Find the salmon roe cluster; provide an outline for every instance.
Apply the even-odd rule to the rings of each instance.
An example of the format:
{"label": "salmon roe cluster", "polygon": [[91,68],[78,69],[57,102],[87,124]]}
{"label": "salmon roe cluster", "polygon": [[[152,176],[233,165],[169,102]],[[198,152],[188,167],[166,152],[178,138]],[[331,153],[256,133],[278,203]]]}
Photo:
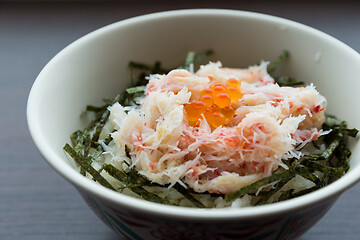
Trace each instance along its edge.
{"label": "salmon roe cluster", "polygon": [[206,119],[209,124],[213,129],[225,124],[231,120],[235,114],[235,110],[231,106],[232,101],[236,101],[241,97],[240,86],[240,81],[236,79],[228,79],[225,84],[216,82],[211,84],[210,87],[205,89],[201,92],[200,99],[191,102],[185,105],[185,109],[186,113],[189,123],[189,125],[194,126],[198,123],[201,118],[201,116],[203,113]]}

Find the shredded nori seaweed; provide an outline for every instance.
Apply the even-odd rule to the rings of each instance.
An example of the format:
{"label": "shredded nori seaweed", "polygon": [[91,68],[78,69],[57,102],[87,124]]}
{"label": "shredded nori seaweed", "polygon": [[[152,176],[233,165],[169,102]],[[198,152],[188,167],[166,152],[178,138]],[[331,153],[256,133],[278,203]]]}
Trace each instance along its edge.
{"label": "shredded nori seaweed", "polygon": [[66,143],[64,147],[64,150],[87,172],[92,175],[93,179],[93,180],[98,182],[102,185],[113,190],[115,190],[115,189],[98,171],[94,169],[88,161],[87,161],[81,156],[67,143]]}
{"label": "shredded nori seaweed", "polygon": [[304,82],[298,81],[295,78],[287,76],[278,76],[276,75],[279,71],[281,67],[286,61],[289,57],[290,55],[288,51],[286,50],[284,50],[275,61],[271,62],[268,66],[267,70],[269,75],[273,77],[276,83],[280,86],[292,86],[290,87],[300,86],[304,85]]}
{"label": "shredded nori seaweed", "polygon": [[147,184],[148,181],[142,181],[141,177],[135,178],[137,177],[132,177],[128,174],[114,167],[113,165],[109,164],[104,164],[103,169],[110,175],[121,182],[123,185],[122,187],[128,188],[146,200],[159,203],[171,205],[175,205],[174,204],[167,200],[156,195],[156,194],[149,192],[145,189],[143,187],[148,185],[152,185],[151,183]]}
{"label": "shredded nori seaweed", "polygon": [[208,50],[202,53],[198,54],[192,51],[188,52],[188,54],[185,61],[185,64],[178,68],[182,68],[188,70],[189,70],[191,64],[196,64],[201,62],[209,57],[215,53],[211,50]]}
{"label": "shredded nori seaweed", "polygon": [[[329,134],[323,136],[321,140],[326,144],[326,150],[321,154],[304,156],[299,159],[289,159],[283,162],[288,165],[289,169],[279,169],[270,176],[259,180],[236,191],[226,195],[205,193],[215,197],[224,197],[226,201],[232,201],[247,194],[252,195],[257,195],[255,205],[265,204],[277,194],[277,199],[273,199],[274,202],[290,199],[315,191],[337,180],[349,170],[349,160],[351,153],[346,144],[346,136],[356,137],[358,129],[347,129],[347,123],[327,114],[326,121],[323,125],[323,130],[332,130]],[[156,186],[165,188],[170,187],[153,183],[138,173],[133,167],[125,171],[120,170],[110,164],[104,164],[100,170],[94,169],[91,164],[93,160],[98,158],[105,151],[99,141],[99,137],[110,114],[108,107],[117,102],[124,106],[130,106],[137,105],[137,98],[143,96],[148,81],[146,77],[150,74],[163,74],[169,71],[161,67],[161,63],[157,61],[153,66],[136,62],[130,62],[129,66],[132,70],[136,69],[141,71],[137,79],[131,86],[111,100],[105,99],[105,105],[99,107],[89,105],[85,110],[96,113],[96,117],[83,131],[77,130],[70,137],[73,148],[67,142],[63,148],[75,161],[80,167],[80,173],[85,176],[87,172],[92,176],[93,180],[110,189],[120,191],[127,188],[146,200],[162,204],[175,205],[171,201],[148,191],[144,187]],[[276,76],[282,66],[289,57],[288,51],[283,51],[277,59],[268,66],[268,72],[280,86],[299,86],[304,84],[291,77],[285,76]],[[314,183],[313,187],[296,192],[292,189],[280,192],[285,185],[297,175],[298,175]],[[195,207],[204,208],[203,204],[194,197],[202,194],[186,188],[177,183],[171,186],[192,203]],[[180,67],[189,70],[191,64],[198,63],[213,54],[212,49],[200,54],[190,51],[187,56],[185,64]],[[112,186],[101,174],[102,170],[119,181],[118,186]],[[112,141],[111,134],[101,142],[106,145]],[[125,145],[126,156],[131,159],[129,150]],[[312,142],[315,148],[320,149],[318,141]]]}

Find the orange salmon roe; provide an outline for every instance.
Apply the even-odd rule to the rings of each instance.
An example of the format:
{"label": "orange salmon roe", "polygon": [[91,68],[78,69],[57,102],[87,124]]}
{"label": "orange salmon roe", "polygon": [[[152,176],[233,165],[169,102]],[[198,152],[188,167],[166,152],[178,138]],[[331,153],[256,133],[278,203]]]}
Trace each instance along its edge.
{"label": "orange salmon roe", "polygon": [[210,119],[213,113],[214,112],[210,109],[212,108],[206,108],[204,115],[208,123],[209,123],[209,119]]}
{"label": "orange salmon roe", "polygon": [[241,93],[239,88],[235,87],[229,86],[227,90],[227,92],[229,95],[232,101],[236,101],[237,100],[241,97]]}
{"label": "orange salmon roe", "polygon": [[221,93],[226,93],[226,88],[222,86],[215,86],[213,89],[213,96],[215,97],[217,95]]}
{"label": "orange salmon roe", "polygon": [[224,93],[221,93],[217,94],[214,98],[214,104],[215,104],[221,108],[223,108],[230,105],[231,101],[231,99],[229,95],[230,94]]}
{"label": "orange salmon roe", "polygon": [[227,118],[232,118],[234,116],[235,112],[235,111],[231,106],[226,106],[228,107],[224,107],[222,110],[222,114]]}
{"label": "orange salmon roe", "polygon": [[236,79],[232,78],[230,80],[229,78],[226,82],[227,85],[232,87],[239,88],[240,88],[240,81]]}
{"label": "orange salmon roe", "polygon": [[220,109],[217,105],[213,104],[210,108],[211,111],[214,112],[220,112],[221,111],[221,107]]}
{"label": "orange salmon roe", "polygon": [[185,108],[187,115],[188,120],[192,122],[195,121],[197,121],[201,115],[201,114],[205,112],[206,107],[205,103],[204,103],[200,101],[194,101],[189,104],[187,104],[186,103]]}
{"label": "orange salmon roe", "polygon": [[213,94],[213,90],[209,88],[202,90],[201,95],[200,93],[201,96],[208,95],[212,96]]}
{"label": "orange salmon roe", "polygon": [[[231,106],[231,101],[236,101],[241,98],[241,93],[240,89],[241,81],[232,78],[227,80],[225,84],[217,82],[211,84],[209,88],[203,89],[200,94],[200,99],[185,105],[186,116],[188,117],[189,125],[194,126],[199,123],[200,118],[203,113],[207,122],[208,122],[212,129],[214,129],[222,125],[229,123],[235,114],[235,110]],[[210,80],[213,81],[213,77],[209,77]]]}
{"label": "orange salmon roe", "polygon": [[211,95],[204,95],[200,98],[200,102],[201,100],[204,104],[205,103],[206,106],[209,107],[213,105],[213,99]]}
{"label": "orange salmon roe", "polygon": [[220,127],[219,126],[224,124],[226,120],[225,116],[221,113],[217,112],[213,112],[211,116],[209,118],[208,123],[214,128]]}

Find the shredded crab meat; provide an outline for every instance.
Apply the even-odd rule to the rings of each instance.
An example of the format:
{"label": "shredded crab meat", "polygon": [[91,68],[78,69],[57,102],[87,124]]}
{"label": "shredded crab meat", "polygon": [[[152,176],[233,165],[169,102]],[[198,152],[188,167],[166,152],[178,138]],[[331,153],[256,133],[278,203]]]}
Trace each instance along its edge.
{"label": "shredded crab meat", "polygon": [[[252,66],[247,69],[235,69],[222,67],[220,62],[204,65],[195,73],[180,69],[171,71],[165,75],[151,75],[146,90],[146,97],[141,101],[138,109],[127,109],[116,103],[111,108],[110,121],[116,130],[112,136],[121,154],[125,156],[125,145],[130,151],[132,167],[153,182],[173,185],[178,182],[184,183],[197,192],[208,192],[225,194],[235,191],[264,177],[269,176],[280,167],[287,168],[283,161],[290,157],[302,157],[298,150],[308,142],[315,140],[320,136],[327,133],[319,129],[325,120],[324,113],[326,106],[326,99],[318,93],[313,85],[299,88],[283,87],[278,86],[267,72],[267,62],[263,62],[257,66]],[[201,91],[215,82],[223,83],[230,79],[237,79],[240,83],[241,97],[231,103],[236,112],[231,121],[214,129],[209,124],[203,114],[196,127],[189,125],[184,106],[193,100],[199,99]]]}

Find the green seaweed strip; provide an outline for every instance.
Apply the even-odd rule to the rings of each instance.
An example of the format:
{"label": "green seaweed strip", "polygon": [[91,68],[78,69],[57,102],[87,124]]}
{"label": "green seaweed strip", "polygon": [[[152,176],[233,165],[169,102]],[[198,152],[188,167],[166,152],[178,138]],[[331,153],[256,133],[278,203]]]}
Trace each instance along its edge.
{"label": "green seaweed strip", "polygon": [[275,74],[275,73],[279,71],[281,65],[287,60],[289,56],[289,52],[286,50],[284,50],[279,56],[276,60],[270,63],[267,68],[268,74],[273,77],[276,83],[280,86],[290,86],[292,87],[301,86],[305,84],[304,82],[298,81],[294,78],[293,77],[285,76],[276,77]]}
{"label": "green seaweed strip", "polygon": [[[143,70],[153,73],[158,73],[158,74],[167,73],[168,71],[168,70],[160,68],[159,65],[160,62],[156,62],[154,66],[152,66],[142,63],[131,61],[129,63],[129,67],[132,68],[136,69]],[[156,72],[155,71],[156,69]]]}
{"label": "green seaweed strip", "polygon": [[124,102],[128,95],[126,91],[124,91],[122,92],[117,95],[116,96],[114,99],[110,100],[105,100],[107,99],[104,100],[109,106],[112,105],[116,103],[122,104]]}
{"label": "green seaweed strip", "polygon": [[305,83],[301,81],[300,82],[298,81],[294,78],[286,76],[279,76],[281,77],[276,77],[274,78],[276,83],[280,86],[284,86],[293,87],[305,85]]}
{"label": "green seaweed strip", "polygon": [[335,117],[331,115],[326,115],[326,120],[324,124],[326,126],[329,128],[342,126],[346,126],[347,125],[345,121],[340,120]]}
{"label": "green seaweed strip", "polygon": [[106,110],[108,106],[108,104],[105,104],[105,105],[98,107],[91,105],[87,105],[86,110],[86,111],[93,112],[102,112]]}
{"label": "green seaweed strip", "polygon": [[214,51],[210,49],[208,50],[207,50],[204,52],[199,54],[194,57],[194,63],[193,61],[194,65],[196,63],[198,63],[204,60],[214,54]]}
{"label": "green seaweed strip", "polygon": [[331,167],[321,164],[308,160],[307,161],[306,159],[302,161],[301,164],[311,169],[320,171],[324,173],[325,174],[330,175],[334,177],[340,178],[344,173],[344,169],[341,167],[337,168]]}
{"label": "green seaweed strip", "polygon": [[320,139],[316,140],[315,140],[311,142],[314,148],[318,149],[319,150],[320,150],[320,146],[318,142],[319,140]]}
{"label": "green seaweed strip", "polygon": [[71,141],[74,147],[74,150],[78,153],[82,153],[84,138],[84,133],[79,130],[76,130],[70,137]]}
{"label": "green seaweed strip", "polygon": [[95,131],[91,140],[91,142],[97,142],[99,139],[100,134],[110,115],[110,111],[106,110],[101,116],[100,120],[95,124]]}
{"label": "green seaweed strip", "polygon": [[130,61],[129,63],[129,67],[132,68],[140,69],[141,70],[152,71],[153,67],[152,69],[152,66],[145,64],[137,62]]}
{"label": "green seaweed strip", "polygon": [[146,78],[147,75],[152,74],[165,74],[169,72],[169,70],[161,68],[161,62],[157,61],[155,63],[153,66],[142,63],[141,63],[130,61],[129,64],[130,69],[136,69],[145,71],[141,73],[138,77],[138,78],[137,82],[133,83],[133,78],[131,73],[131,77],[132,87],[134,87],[142,85],[146,85],[148,82],[148,80]]}
{"label": "green seaweed strip", "polygon": [[287,59],[289,55],[289,52],[285,50],[284,50],[275,61],[271,62],[268,66],[267,70],[269,75],[273,76],[277,70],[280,66],[280,65],[284,63]]}
{"label": "green seaweed strip", "polygon": [[[88,133],[85,131],[83,132],[79,130],[77,131],[75,131],[70,137],[72,143],[74,147],[74,151],[81,157],[81,161],[85,161],[89,163],[90,165],[91,161],[87,156],[90,146],[91,143],[89,142],[90,138],[89,133]],[[80,166],[80,173],[84,176],[86,175],[86,171],[83,166]]]}
{"label": "green seaweed strip", "polygon": [[348,171],[350,167],[348,161],[351,155],[351,152],[344,142],[342,141],[339,145],[335,152],[335,155],[338,160],[337,164],[333,167],[343,167],[345,171]]}
{"label": "green seaweed strip", "polygon": [[290,189],[288,190],[283,192],[279,197],[276,202],[278,202],[290,199],[291,198],[292,198],[294,190],[295,189]]}
{"label": "green seaweed strip", "polygon": [[103,177],[101,176],[99,172],[94,169],[87,161],[82,160],[81,156],[80,156],[67,142],[63,148],[78,164],[84,168],[87,172],[93,176],[94,180],[98,182],[102,185],[110,189],[115,190],[111,184]]}
{"label": "green seaweed strip", "polygon": [[[152,69],[151,74],[159,74],[157,73],[161,72],[161,63],[160,61],[156,61],[153,67],[153,71]],[[166,70],[165,74],[167,72]]]}
{"label": "green seaweed strip", "polygon": [[186,58],[185,63],[183,67],[185,68],[183,69],[189,70],[190,65],[193,64],[194,64],[195,58],[195,52],[191,51],[189,52],[188,53],[188,54]]}
{"label": "green seaweed strip", "polygon": [[342,132],[338,132],[333,140],[327,148],[321,155],[324,159],[329,159],[333,154],[337,147],[338,147],[344,136]]}
{"label": "green seaweed strip", "polygon": [[307,172],[303,172],[298,175],[302,176],[304,178],[309,180],[315,183],[315,184],[319,184],[321,181],[316,175],[309,171],[305,171]]}
{"label": "green seaweed strip", "polygon": [[81,175],[86,176],[86,170],[82,167],[80,167],[80,173]]}
{"label": "green seaweed strip", "polygon": [[108,164],[105,164],[102,168],[112,176],[120,181],[126,185],[128,185],[132,183],[132,179],[128,177],[129,176],[125,173],[117,169],[112,165]]}
{"label": "green seaweed strip", "polygon": [[276,183],[274,187],[267,192],[262,195],[261,199],[257,201],[255,205],[262,205],[266,203],[270,198],[272,196],[282,188],[287,182],[287,181],[280,180],[278,183]]}
{"label": "green seaweed strip", "polygon": [[125,89],[127,90],[125,91],[129,94],[143,93],[145,91],[146,87],[146,85],[140,85],[142,86],[137,86]]}
{"label": "green seaweed strip", "polygon": [[138,79],[136,83],[135,82],[134,86],[145,85],[148,83],[148,79],[147,81],[146,76],[147,76],[149,75],[145,72],[142,72],[138,77]]}
{"label": "green seaweed strip", "polygon": [[112,138],[111,133],[110,133],[107,138],[104,139],[103,142],[106,146],[107,145],[112,141]]}
{"label": "green seaweed strip", "polygon": [[175,189],[186,198],[196,206],[196,207],[201,208],[205,208],[205,206],[203,204],[190,194],[189,190],[184,188],[184,187],[177,183],[172,187]]}
{"label": "green seaweed strip", "polygon": [[214,54],[213,50],[208,50],[202,53],[196,54],[194,53],[196,52],[190,51],[188,54],[186,58],[185,64],[179,67],[180,68],[186,69],[189,70],[189,68],[190,64],[194,64],[199,63],[210,56]]}
{"label": "green seaweed strip", "polygon": [[354,128],[352,129],[345,129],[345,131],[346,135],[347,135],[354,138],[356,137],[359,131],[358,129]]}
{"label": "green seaweed strip", "polygon": [[108,164],[104,166],[104,170],[110,174],[112,176],[121,182],[122,182],[131,190],[135,193],[142,197],[143,199],[154,202],[164,204],[173,205],[171,202],[156,195],[156,194],[149,192],[145,189],[142,187],[145,185],[141,186],[136,186],[137,184],[132,185],[134,179],[132,179],[123,172],[114,167],[114,166]]}
{"label": "green seaweed strip", "polygon": [[149,201],[158,203],[162,204],[171,205],[175,205],[175,204],[166,199],[164,199],[160,197],[155,194],[149,192],[142,187],[131,187],[130,189],[134,192],[140,196],[144,199]]}
{"label": "green seaweed strip", "polygon": [[296,168],[291,168],[288,170],[282,171],[277,173],[273,173],[271,176],[263,178],[255,182],[229,194],[225,195],[225,201],[229,202],[234,200],[247,194],[253,193],[253,192],[257,191],[260,187],[265,186],[274,182],[281,181],[279,180],[286,181],[287,181],[294,177],[298,169],[298,167],[294,167]]}
{"label": "green seaweed strip", "polygon": [[138,183],[130,185],[123,184],[122,186],[121,184],[116,186],[117,191],[118,190],[122,190],[127,188],[136,187],[142,187],[145,185]]}
{"label": "green seaweed strip", "polygon": [[103,167],[104,170],[126,185],[128,185],[130,188],[132,184],[141,184],[144,186],[149,186],[154,185],[149,181],[144,179],[136,173],[136,175],[132,175],[128,173],[126,173],[118,169],[112,165],[110,164],[105,164]]}

